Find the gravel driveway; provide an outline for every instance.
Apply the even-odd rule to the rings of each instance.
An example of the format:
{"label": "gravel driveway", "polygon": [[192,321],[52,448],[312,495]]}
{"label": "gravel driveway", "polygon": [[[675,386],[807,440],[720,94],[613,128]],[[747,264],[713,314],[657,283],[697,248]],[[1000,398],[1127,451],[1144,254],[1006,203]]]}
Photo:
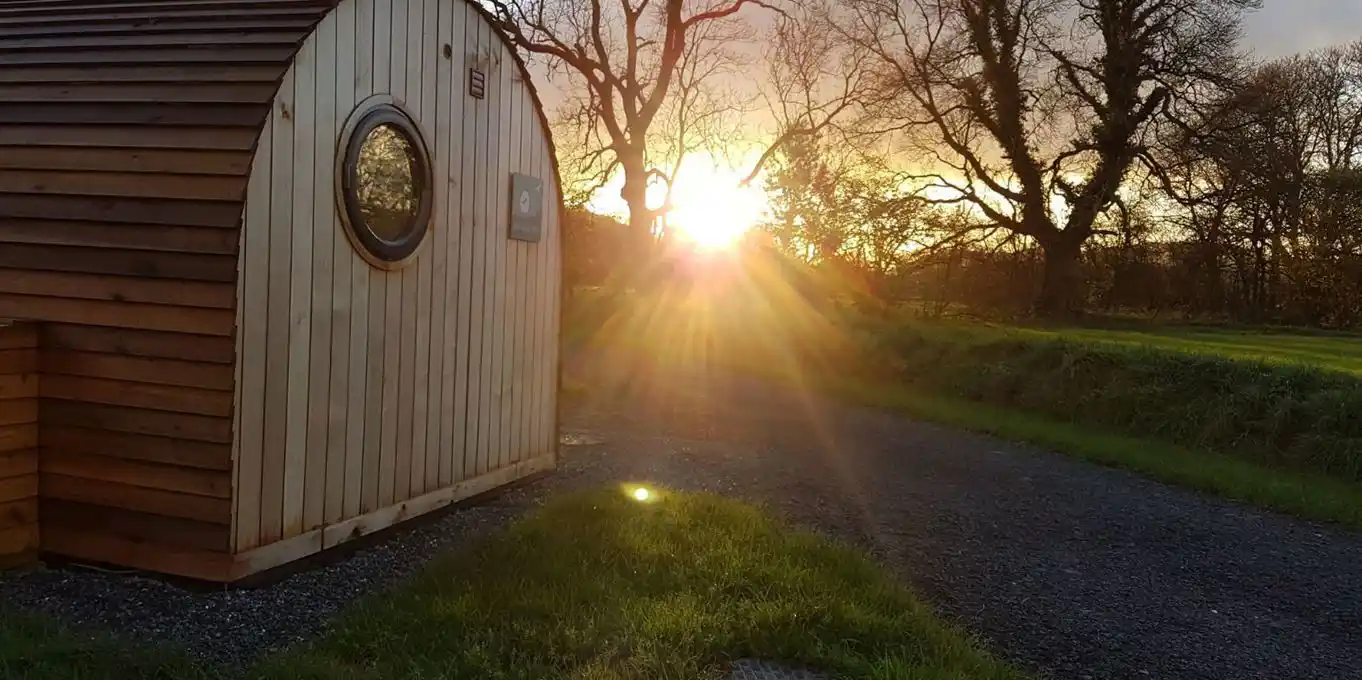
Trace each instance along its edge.
{"label": "gravel driveway", "polygon": [[607,389],[612,398],[577,406],[563,424],[570,440],[559,471],[477,507],[461,510],[346,559],[259,590],[189,593],[158,581],[84,571],[52,570],[0,577],[6,602],[55,613],[70,621],[107,626],[139,639],[175,642],[214,662],[246,663],[262,652],[315,634],[345,602],[412,572],[434,554],[506,521],[554,492],[620,480],[651,481],[683,489],[711,491],[761,503],[799,523],[865,548],[912,583],[945,614],[974,631],[998,653],[1050,678],[1216,678],[1362,678],[1362,535],[1263,513],[1041,451],[742,381],[689,381],[668,379]]}
{"label": "gravel driveway", "polygon": [[606,467],[616,476],[649,478],[680,486],[717,491],[766,504],[796,521],[863,546],[910,581],[941,611],[978,634],[999,654],[1052,678],[1296,679],[1362,678],[1362,538],[1359,534],[1255,510],[1032,448],[751,384],[669,386],[665,397],[652,385],[627,400],[635,405],[628,414],[597,406],[568,423],[611,439],[569,457],[569,474]]}

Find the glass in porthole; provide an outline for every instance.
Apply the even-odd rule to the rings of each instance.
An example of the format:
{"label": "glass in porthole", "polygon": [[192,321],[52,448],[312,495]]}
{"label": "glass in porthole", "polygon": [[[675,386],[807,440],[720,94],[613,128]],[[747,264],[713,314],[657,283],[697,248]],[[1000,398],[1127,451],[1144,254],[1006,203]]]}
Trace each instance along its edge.
{"label": "glass in porthole", "polygon": [[365,227],[379,240],[389,243],[400,243],[415,227],[421,196],[417,168],[418,162],[411,142],[400,128],[387,124],[380,124],[372,129],[363,140],[355,165],[355,194]]}

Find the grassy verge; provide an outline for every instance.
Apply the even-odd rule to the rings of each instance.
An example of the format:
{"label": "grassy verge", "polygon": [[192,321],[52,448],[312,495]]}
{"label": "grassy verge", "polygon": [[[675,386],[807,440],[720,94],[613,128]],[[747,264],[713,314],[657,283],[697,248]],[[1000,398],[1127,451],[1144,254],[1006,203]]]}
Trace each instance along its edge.
{"label": "grassy verge", "polygon": [[[810,665],[847,678],[934,678],[1015,679],[1022,674],[979,651],[963,633],[938,621],[910,592],[860,554],[791,528],[749,506],[711,496],[654,491],[647,502],[639,502],[624,488],[560,497],[497,536],[434,563],[412,583],[388,595],[367,600],[341,616],[322,640],[268,660],[249,677],[372,680],[391,678],[720,678],[731,659],[752,656]],[[35,680],[52,678],[207,677],[201,670],[181,671],[171,657],[133,667],[122,661],[140,654],[115,647],[85,647],[40,625],[6,620],[0,627],[0,676]]]}
{"label": "grassy verge", "polygon": [[1013,409],[993,407],[975,402],[915,391],[900,385],[875,384],[852,379],[824,384],[830,390],[859,403],[900,411],[919,419],[995,435],[1005,439],[1034,444],[1098,463],[1131,470],[1161,481],[1310,520],[1338,523],[1362,531],[1362,486],[1316,474],[1273,469],[1262,464],[1222,454],[1201,451],[1054,420]]}
{"label": "grassy verge", "polygon": [[1351,483],[1362,483],[1362,381],[1353,375],[1308,364],[1244,360],[1227,356],[1059,337],[1038,337],[1024,330],[918,324],[904,324],[884,330],[882,343],[903,381],[923,391],[1015,409],[1074,424],[1092,426],[1191,449],[1240,458],[1272,469],[1317,475]]}

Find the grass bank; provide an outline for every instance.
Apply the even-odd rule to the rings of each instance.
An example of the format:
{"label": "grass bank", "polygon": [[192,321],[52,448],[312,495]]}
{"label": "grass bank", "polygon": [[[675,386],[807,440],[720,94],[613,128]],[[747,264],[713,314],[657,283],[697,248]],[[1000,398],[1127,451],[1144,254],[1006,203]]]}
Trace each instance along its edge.
{"label": "grass bank", "polygon": [[1039,335],[1027,329],[901,323],[885,328],[881,339],[904,384],[925,391],[1031,413],[1077,425],[1087,425],[1168,444],[1231,456],[1274,469],[1306,473],[1353,483],[1362,482],[1362,378],[1316,365],[1230,356],[1054,335]]}
{"label": "grass bank", "polygon": [[[1022,674],[979,651],[962,632],[942,623],[905,588],[859,553],[789,527],[752,507],[713,496],[655,491],[642,503],[624,489],[609,489],[560,497],[500,534],[432,564],[413,582],[387,595],[368,599],[342,615],[323,639],[268,660],[245,677],[266,679],[547,678],[720,678],[729,660],[756,656],[809,665],[848,678],[1019,680]],[[8,679],[225,678],[226,674],[185,666],[175,654],[128,650],[104,641],[87,643],[39,622],[6,619],[0,626],[0,675]]]}

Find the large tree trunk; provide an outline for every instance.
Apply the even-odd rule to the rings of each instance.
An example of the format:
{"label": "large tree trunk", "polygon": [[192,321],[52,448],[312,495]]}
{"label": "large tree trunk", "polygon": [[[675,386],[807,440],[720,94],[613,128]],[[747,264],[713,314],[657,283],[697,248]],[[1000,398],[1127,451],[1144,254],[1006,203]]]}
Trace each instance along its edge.
{"label": "large tree trunk", "polygon": [[639,289],[646,288],[648,275],[653,263],[654,228],[654,214],[647,204],[647,178],[642,168],[632,169],[625,164],[625,182],[620,194],[627,206],[629,214],[627,233],[625,237],[621,261],[617,265],[624,287]]}
{"label": "large tree trunk", "polygon": [[1082,313],[1086,295],[1085,284],[1080,261],[1081,245],[1061,239],[1057,241],[1042,244],[1044,255],[1044,274],[1040,295],[1037,301],[1036,311],[1039,316],[1051,319],[1066,319],[1076,317]]}

